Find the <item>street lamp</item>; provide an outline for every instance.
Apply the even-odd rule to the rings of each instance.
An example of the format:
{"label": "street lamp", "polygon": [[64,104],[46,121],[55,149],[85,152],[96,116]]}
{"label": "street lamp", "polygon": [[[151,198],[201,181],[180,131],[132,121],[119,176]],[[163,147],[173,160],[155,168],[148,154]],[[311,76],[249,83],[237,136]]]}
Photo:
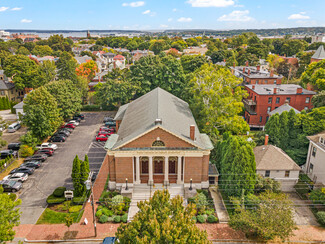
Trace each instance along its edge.
{"label": "street lamp", "polygon": [[190,180],[190,186],[189,190],[191,191],[193,189],[192,186],[192,177]]}
{"label": "street lamp", "polygon": [[127,192],[128,188],[128,179],[126,177],[126,187],[125,189]]}
{"label": "street lamp", "polygon": [[83,183],[85,183],[86,187],[87,190],[91,190],[91,201],[93,216],[93,221],[94,227],[95,237],[97,237],[96,221],[95,215],[94,204],[93,190],[93,186],[91,180],[87,180]]}

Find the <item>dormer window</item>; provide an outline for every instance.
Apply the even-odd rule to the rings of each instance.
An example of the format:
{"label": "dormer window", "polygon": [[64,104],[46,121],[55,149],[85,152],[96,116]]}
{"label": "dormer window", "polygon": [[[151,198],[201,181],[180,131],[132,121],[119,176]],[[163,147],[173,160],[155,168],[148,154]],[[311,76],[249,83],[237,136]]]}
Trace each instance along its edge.
{"label": "dormer window", "polygon": [[159,139],[161,138],[157,138],[156,141],[155,140],[152,144],[152,147],[165,147],[165,143],[164,142]]}

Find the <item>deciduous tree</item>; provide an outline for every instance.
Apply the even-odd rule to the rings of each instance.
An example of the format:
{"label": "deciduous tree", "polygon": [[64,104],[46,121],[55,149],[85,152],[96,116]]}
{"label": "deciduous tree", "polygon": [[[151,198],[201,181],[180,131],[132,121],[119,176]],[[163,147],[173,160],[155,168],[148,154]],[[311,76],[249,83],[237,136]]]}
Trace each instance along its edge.
{"label": "deciduous tree", "polygon": [[93,79],[98,71],[98,68],[96,62],[92,60],[87,60],[87,62],[83,63],[78,67],[76,69],[76,73],[77,75],[85,78],[89,80],[90,82]]}

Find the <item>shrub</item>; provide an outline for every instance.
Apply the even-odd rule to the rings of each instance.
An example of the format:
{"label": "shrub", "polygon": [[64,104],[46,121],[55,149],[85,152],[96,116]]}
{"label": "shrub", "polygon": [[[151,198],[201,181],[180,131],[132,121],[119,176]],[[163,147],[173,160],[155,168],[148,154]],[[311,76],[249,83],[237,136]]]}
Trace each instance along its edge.
{"label": "shrub", "polygon": [[108,222],[113,222],[114,221],[114,217],[108,217]]}
{"label": "shrub", "polygon": [[193,216],[192,219],[196,224],[197,220],[196,216]]}
{"label": "shrub", "polygon": [[214,209],[208,209],[210,210],[206,210],[205,213],[205,214],[209,216],[209,215],[213,215],[214,213]]}
{"label": "shrub", "polygon": [[82,111],[101,111],[100,105],[85,105],[82,107]]}
{"label": "shrub", "polygon": [[318,221],[321,225],[325,226],[325,211],[319,211],[316,215],[316,217]]}
{"label": "shrub", "polygon": [[113,211],[108,209],[109,208],[103,208],[102,211],[103,214],[109,217],[111,217],[113,215]]}
{"label": "shrub", "polygon": [[86,200],[88,198],[84,197],[74,197],[72,200],[73,203],[77,205],[83,205],[83,204]]}
{"label": "shrub", "polygon": [[108,222],[108,216],[104,215],[103,215],[99,218],[99,222],[101,223],[105,223]]}
{"label": "shrub", "polygon": [[203,213],[205,211],[206,207],[208,204],[207,198],[205,194],[202,192],[200,193],[198,193],[195,197],[195,203],[199,213]]}
{"label": "shrub", "polygon": [[105,207],[103,205],[99,205],[97,208],[97,211],[103,209]]}
{"label": "shrub", "polygon": [[207,219],[207,222],[210,223],[216,223],[218,220],[216,216],[214,215],[209,215]]}
{"label": "shrub", "polygon": [[73,206],[69,208],[69,213],[73,213],[78,212],[82,209],[82,206],[80,205],[75,205],[77,206]]}
{"label": "shrub", "polygon": [[112,198],[112,203],[113,205],[117,205],[121,203],[123,203],[124,199],[125,198],[121,195],[117,195]]}
{"label": "shrub", "polygon": [[17,197],[18,196],[14,193],[10,193],[9,196],[10,200],[15,201]]}
{"label": "shrub", "polygon": [[120,223],[121,221],[121,217],[119,216],[115,216],[113,220],[115,223]]}
{"label": "shrub", "polygon": [[63,197],[55,197],[53,194],[49,196],[46,201],[48,204],[56,204],[63,203],[66,199]]}
{"label": "shrub", "polygon": [[110,198],[111,196],[110,192],[104,191],[103,191],[99,199],[99,201],[104,201],[106,199]]}
{"label": "shrub", "polygon": [[96,214],[94,215],[98,218],[100,218],[103,214],[102,210],[97,210]]}
{"label": "shrub", "polygon": [[129,214],[125,214],[121,217],[121,221],[124,223],[127,223],[128,215]]}
{"label": "shrub", "polygon": [[28,157],[33,155],[34,153],[34,152],[33,148],[27,145],[22,145],[19,150],[19,152],[18,152],[21,157]]}
{"label": "shrub", "polygon": [[53,193],[54,196],[57,197],[63,197],[64,195],[65,190],[66,192],[66,187],[59,187],[55,189]]}
{"label": "shrub", "polygon": [[205,223],[206,221],[206,220],[205,216],[201,215],[198,215],[197,217],[197,221],[200,223]]}
{"label": "shrub", "polygon": [[61,204],[57,206],[57,209],[61,211],[66,211],[70,208],[71,202],[72,201],[66,201]]}

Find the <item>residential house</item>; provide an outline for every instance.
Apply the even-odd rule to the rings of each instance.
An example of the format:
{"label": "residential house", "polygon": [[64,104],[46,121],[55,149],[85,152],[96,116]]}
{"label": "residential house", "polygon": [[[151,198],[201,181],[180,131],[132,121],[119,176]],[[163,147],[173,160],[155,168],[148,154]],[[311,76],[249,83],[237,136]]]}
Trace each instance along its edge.
{"label": "residential house", "polygon": [[[258,146],[254,148],[254,152],[256,164],[256,172],[262,176],[271,178],[281,183],[281,190],[287,192],[294,191],[294,187],[298,181],[301,168],[281,149],[277,147],[272,145],[261,145],[263,146]],[[266,139],[266,144],[267,144],[267,137]]]}
{"label": "residential house", "polygon": [[116,68],[123,69],[126,67],[126,58],[124,56],[120,55],[116,55],[113,59],[113,64],[112,62],[109,66],[109,71],[111,71]]}
{"label": "residential house", "polygon": [[183,54],[186,55],[205,55],[205,54],[208,50],[208,48],[207,47],[197,46],[193,46],[189,47],[187,49],[183,49]]}
{"label": "residential house", "polygon": [[0,70],[0,97],[8,97],[9,100],[15,102],[21,102],[24,96],[24,91],[21,91],[16,88],[14,83],[9,81],[8,77],[5,75],[3,70]]}
{"label": "residential house", "polygon": [[87,62],[88,61],[92,60],[92,57],[91,57],[87,55],[79,57],[74,57],[79,65]]}
{"label": "residential house", "polygon": [[309,176],[311,180],[318,185],[320,185],[325,186],[325,131],[322,132],[312,136],[307,136],[307,137],[309,141],[309,146],[307,158],[306,163],[303,167],[303,171]]}
{"label": "residential house", "polygon": [[131,52],[132,57],[132,61],[134,62],[139,60],[140,58],[145,57],[149,55],[154,55],[154,52],[147,50],[135,50]]}
{"label": "residential house", "polygon": [[103,56],[104,57],[105,57],[108,63],[112,63],[114,60],[113,59],[116,55],[116,54],[109,52],[108,53],[104,53]]}
{"label": "residential house", "polygon": [[298,113],[299,115],[300,111],[289,105],[289,101],[286,100],[283,105],[282,105],[275,109],[270,112],[268,112],[269,116],[271,116],[277,113],[280,115],[284,112],[289,112],[292,108],[297,115]]}
{"label": "residential house", "polygon": [[19,118],[22,114],[22,116],[26,114],[24,113],[23,109],[24,103],[22,100],[21,102],[17,104],[13,107],[16,111],[16,115],[17,119],[21,119]]}
{"label": "residential house", "polygon": [[313,62],[317,62],[321,61],[325,59],[325,52],[324,47],[325,46],[321,45],[319,47],[311,58],[311,63]]}
{"label": "residential house", "polygon": [[250,126],[251,127],[259,128],[263,128],[268,120],[269,116],[269,113],[283,105],[287,100],[289,105],[299,111],[310,109],[313,107],[311,101],[312,96],[316,94],[315,92],[307,90],[298,85],[292,84],[284,84],[280,85],[274,84],[269,84],[261,85],[252,84],[244,86],[248,93],[248,98],[242,99],[245,107],[245,119]]}

